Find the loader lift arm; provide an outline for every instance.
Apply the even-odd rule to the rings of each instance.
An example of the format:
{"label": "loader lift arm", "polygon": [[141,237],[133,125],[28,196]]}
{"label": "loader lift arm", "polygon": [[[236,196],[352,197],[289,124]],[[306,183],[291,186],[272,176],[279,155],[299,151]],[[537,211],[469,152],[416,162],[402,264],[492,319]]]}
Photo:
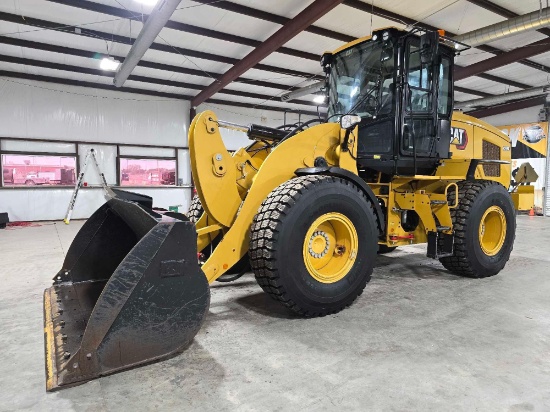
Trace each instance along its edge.
{"label": "loader lift arm", "polygon": [[[206,221],[211,225],[222,224],[224,236],[202,268],[210,284],[233,266],[248,251],[250,226],[261,204],[271,191],[281,184],[296,176],[296,170],[313,166],[316,158],[326,158],[329,165],[339,167],[357,174],[353,157],[356,150],[354,143],[349,143],[351,151],[341,152],[340,146],[344,136],[338,123],[325,123],[303,131],[294,137],[285,140],[269,149],[269,154],[259,166],[256,173],[251,167],[248,172],[254,175],[250,180],[251,185],[246,192],[240,194],[236,182],[239,177],[239,168],[242,163],[242,158],[247,156],[243,149],[231,156],[224,146],[219,129],[224,123],[218,121],[216,115],[209,110],[198,115],[191,124],[189,135],[190,154],[192,161],[192,172],[196,183],[197,193],[206,212],[197,225],[202,229]],[[205,236],[199,236],[197,241],[199,250],[209,243]]]}

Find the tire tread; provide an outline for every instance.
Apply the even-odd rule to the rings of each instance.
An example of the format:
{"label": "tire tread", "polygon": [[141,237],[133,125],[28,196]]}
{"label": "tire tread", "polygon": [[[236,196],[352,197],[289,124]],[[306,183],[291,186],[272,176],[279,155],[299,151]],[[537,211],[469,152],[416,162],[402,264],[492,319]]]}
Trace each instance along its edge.
{"label": "tire tread", "polygon": [[291,310],[303,316],[309,317],[322,316],[339,312],[352,303],[363,291],[371,277],[366,278],[354,295],[340,307],[325,311],[310,311],[303,308],[291,299],[279,275],[276,253],[278,235],[290,210],[306,192],[320,185],[325,185],[337,183],[341,183],[354,188],[365,201],[374,217],[374,212],[371,204],[363,192],[349,181],[335,177],[314,175],[316,176],[304,176],[291,179],[273,190],[263,202],[251,225],[249,253],[251,265],[257,282],[265,292]]}
{"label": "tire tread", "polygon": [[[458,182],[459,190],[459,203],[457,207],[451,210],[451,216],[453,224],[454,236],[454,252],[452,256],[441,258],[440,261],[446,269],[454,273],[465,277],[478,278],[493,276],[494,274],[487,273],[483,274],[475,273],[471,267],[468,252],[466,231],[469,223],[468,222],[474,202],[483,190],[493,185],[501,185],[498,182],[489,180],[477,180],[473,181],[464,181]],[[448,200],[449,204],[454,204],[456,195],[454,190],[448,193]],[[504,263],[508,262],[509,256],[508,255]]]}

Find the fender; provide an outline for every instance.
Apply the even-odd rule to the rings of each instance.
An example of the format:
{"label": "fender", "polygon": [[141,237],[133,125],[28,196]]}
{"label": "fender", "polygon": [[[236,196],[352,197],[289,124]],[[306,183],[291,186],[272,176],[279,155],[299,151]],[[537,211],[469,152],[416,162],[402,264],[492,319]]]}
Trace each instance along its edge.
{"label": "fender", "polygon": [[323,175],[339,177],[347,180],[353,183],[364,192],[367,197],[371,202],[373,206],[377,220],[380,237],[385,233],[385,217],[377,197],[375,195],[371,188],[358,176],[351,172],[345,169],[337,167],[321,166],[319,167],[301,168],[296,170],[295,173],[297,176],[316,175]]}

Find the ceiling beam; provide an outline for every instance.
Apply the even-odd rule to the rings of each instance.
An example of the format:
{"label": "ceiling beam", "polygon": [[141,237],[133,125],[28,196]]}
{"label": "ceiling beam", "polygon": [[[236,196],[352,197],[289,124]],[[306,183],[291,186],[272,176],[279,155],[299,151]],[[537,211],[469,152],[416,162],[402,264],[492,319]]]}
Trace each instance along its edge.
{"label": "ceiling beam", "polygon": [[[125,87],[117,88],[113,85],[109,84],[102,84],[91,82],[81,81],[49,76],[37,75],[4,70],[0,70],[0,78],[3,77],[28,80],[57,84],[97,89],[107,90],[158,97],[181,100],[190,100],[192,96],[161,92],[135,88]],[[314,111],[298,110],[266,105],[258,105],[250,103],[228,101],[217,99],[210,99],[205,102],[207,104],[217,104],[221,105],[242,107],[268,111],[300,113],[306,115],[318,117],[318,113]]]}
{"label": "ceiling beam", "polygon": [[481,97],[492,97],[495,95],[486,92],[469,89],[454,85],[454,91],[457,91],[463,93],[480,96]]}
{"label": "ceiling beam", "polygon": [[109,90],[114,91],[137,94],[181,100],[190,100],[191,96],[184,95],[180,94],[161,92],[151,90],[128,87],[117,88],[111,84],[100,84],[102,83],[84,81],[68,79],[60,77],[39,75],[4,70],[0,70],[0,77],[14,78],[39,81],[64,85],[84,87],[95,89]]}
{"label": "ceiling beam", "polygon": [[[75,33],[77,26],[67,26],[60,23],[26,17],[0,12],[0,20],[61,31],[72,34],[79,34],[87,37],[98,38],[108,41],[131,45],[133,40],[123,36],[118,36],[108,33],[80,28],[80,33]],[[157,50],[175,54],[181,54],[188,56],[231,64],[238,60],[212,54],[200,52],[182,48],[173,48],[167,45],[161,45],[153,44],[151,48]],[[279,16],[229,2],[225,1],[210,4],[213,6],[225,5],[225,9],[237,12],[242,11],[240,7],[245,7],[246,11],[255,17],[260,16],[265,19],[268,18],[272,21],[278,23],[288,22],[289,18]],[[478,77],[519,88],[528,88],[533,86],[491,75],[483,74],[479,74]],[[285,70],[284,74],[301,77],[309,77],[313,74],[287,70],[266,65],[255,65],[256,69],[279,73],[283,70]],[[366,4],[356,0],[345,0],[343,4],[358,6],[357,3]],[[391,13],[386,18],[392,18],[399,19],[398,15]],[[329,37],[329,34],[337,32],[327,31],[331,33],[316,33]],[[382,15],[385,11],[375,8],[374,10]],[[196,0],[208,4],[212,0]],[[346,36],[348,41],[355,39],[353,36]],[[214,78],[211,73],[204,72],[206,75]],[[313,79],[319,80],[323,77],[319,76]],[[73,2],[77,0],[62,0],[65,1]],[[104,6],[94,2],[99,7]],[[85,3],[92,3],[88,1]]]}
{"label": "ceiling beam", "polygon": [[[8,37],[0,37],[0,43],[4,43],[8,44],[60,53],[69,54],[90,58],[98,58],[105,57],[106,54],[93,52],[43,43],[24,40]],[[68,27],[59,23],[31,18],[12,15],[5,13],[0,13],[0,19],[33,26],[49,28],[53,30],[59,30],[76,35],[74,26]],[[209,72],[177,66],[145,61],[141,61],[139,66],[188,74],[198,76],[215,78],[220,77],[218,73]],[[236,82],[245,83],[282,90],[290,90],[295,89],[286,85],[244,78],[235,79]],[[520,88],[527,88],[532,86],[518,82],[501,78],[496,76],[485,74],[478,74],[478,76],[484,79],[506,84]],[[111,34],[91,30],[81,29],[81,35],[94,38],[111,39]],[[199,55],[198,58],[207,58],[218,61],[223,57],[210,54],[206,56]],[[126,37],[123,41],[118,36],[112,39],[120,41],[125,44],[132,44]],[[463,92],[484,97],[481,93],[475,92],[474,90],[466,91]],[[112,56],[121,60],[124,56]],[[305,76],[312,76],[308,73],[301,73]],[[163,51],[174,52],[170,49]],[[186,48],[181,51],[187,52]]]}
{"label": "ceiling beam", "polygon": [[519,16],[519,15],[503,7],[491,2],[487,0],[466,0],[469,2],[487,10],[499,15],[508,19]]}
{"label": "ceiling beam", "polygon": [[[471,3],[508,19],[520,16],[520,14],[511,11],[490,1],[486,0],[466,0]],[[537,30],[536,31],[550,37],[550,28],[542,28]]]}
{"label": "ceiling beam", "polygon": [[[225,10],[278,24],[285,24],[289,19],[285,17],[270,13],[227,1],[195,0],[200,3]],[[359,0],[344,0],[342,4],[364,12],[379,16],[404,25],[419,24],[413,19],[371,5]],[[303,31],[305,31],[346,42],[353,41],[355,37],[323,29],[313,25]],[[532,85],[525,84],[496,76],[481,74],[478,77],[515,87],[524,88],[530,88]],[[484,45],[478,47],[478,49],[495,54],[503,51],[493,47]],[[534,62],[525,61],[521,63],[534,68],[541,69],[540,65]],[[429,29],[437,29],[437,27],[422,23],[419,25]],[[449,32],[448,35],[455,35]],[[461,67],[456,64],[455,67]]]}
{"label": "ceiling beam", "polygon": [[546,104],[546,96],[539,96],[536,97],[519,101],[506,103],[501,105],[469,112],[466,114],[480,118],[502,114],[522,109],[529,108]]}
{"label": "ceiling beam", "polygon": [[[206,37],[248,46],[253,47],[258,47],[262,42],[257,40],[201,27],[172,20],[169,20],[164,27],[182,32],[194,34]],[[51,2],[108,15],[119,17],[141,22],[145,22],[150,15],[140,13],[87,0],[46,0]],[[280,47],[276,52],[292,56],[315,61],[319,61],[319,55],[286,47]]]}
{"label": "ceiling beam", "polygon": [[344,0],[316,0],[308,6],[271,36],[262,43],[262,45],[256,48],[227,71],[216,81],[212,83],[192,99],[192,106],[196,107],[237,78],[271,54],[274,51],[290,40],[320,18],[340,4]]}
{"label": "ceiling beam", "polygon": [[[2,12],[0,12],[0,20],[35,27],[39,27],[81,36],[89,37],[122,44],[132,45],[135,39],[127,36],[122,36],[76,26],[68,26],[55,22]],[[150,49],[183,56],[191,57],[233,65],[240,61],[239,59],[173,46],[167,44],[153,43]],[[257,64],[254,68],[260,70],[292,76],[305,78],[309,78],[313,75],[310,73],[263,64]],[[316,76],[315,80],[321,80],[323,76]]]}
{"label": "ceiling beam", "polygon": [[[520,16],[520,14],[511,11],[490,1],[486,0],[466,0],[471,3],[508,19]],[[550,67],[525,59],[519,62],[530,67],[546,72],[550,72]],[[535,31],[550,37],[550,28],[542,28]],[[493,48],[493,51],[487,50],[487,51],[497,54],[504,52],[499,49]],[[490,48],[492,46],[484,46]]]}
{"label": "ceiling beam", "polygon": [[550,51],[550,43],[547,38],[537,42],[526,45],[501,54],[468,66],[457,68],[455,68],[454,73],[455,81],[459,80],[482,73],[519,61],[519,60],[534,56]]}
{"label": "ceiling beam", "polygon": [[[34,50],[39,50],[68,55],[93,59],[100,59],[107,56],[106,54],[98,53],[91,51],[55,45],[11,37],[0,36],[0,44],[4,44],[26,48]],[[138,67],[143,67],[173,73],[179,73],[194,76],[216,79],[222,74],[211,72],[207,72],[196,69],[187,68],[179,66],[160,63],[144,60],[143,59],[138,63]],[[243,77],[238,77],[234,82],[279,90],[289,92],[297,89],[297,87],[293,87],[283,84],[259,80]],[[458,86],[455,86],[455,90],[465,93],[482,97],[488,97],[493,95],[479,91]],[[124,59],[124,56],[110,55],[115,59],[120,60]],[[44,61],[45,67],[47,67],[48,62]],[[200,90],[204,87],[200,85]]]}
{"label": "ceiling beam", "polygon": [[[94,59],[100,59],[107,56],[106,54],[98,53],[90,51],[55,45],[16,38],[0,36],[0,44],[5,44],[37,50],[49,51],[49,52],[75,56]],[[221,75],[219,73],[209,72],[172,65],[142,60],[141,60],[137,66],[174,73],[178,73],[201,77],[210,77],[214,79]],[[287,91],[297,89],[287,85],[241,77],[234,81],[245,84],[251,84],[263,87]],[[116,59],[123,60],[124,56],[110,55]]]}
{"label": "ceiling beam", "polygon": [[[46,68],[74,73],[84,74],[112,78],[114,78],[115,73],[98,69],[89,68],[40,60],[4,55],[0,54],[0,61],[36,67]],[[198,90],[202,90],[204,86],[191,83],[170,80],[137,75],[130,75],[128,80],[152,84],[190,89]],[[272,96],[263,94],[225,89],[219,93],[221,93],[234,96],[257,99],[268,101],[272,100],[279,101],[280,99],[276,96]],[[319,106],[312,101],[299,100],[290,102],[291,103],[314,107]]]}
{"label": "ceiling beam", "polygon": [[[509,79],[504,79],[498,76],[493,75],[486,73],[480,73],[475,76],[483,79],[510,86],[515,87],[522,89],[530,88],[534,86],[526,84],[525,83],[519,82]],[[455,70],[462,68],[464,66],[461,66],[455,65]],[[455,81],[457,81],[456,78]]]}
{"label": "ceiling beam", "polygon": [[[195,0],[196,2],[240,14],[270,22],[282,25],[286,24],[291,19],[286,17],[245,6],[227,1]],[[326,37],[335,39],[346,43],[355,40],[356,37],[319,27],[314,25],[309,26],[302,31],[308,32]]]}
{"label": "ceiling beam", "polygon": [[[368,13],[372,12],[372,14],[407,25],[414,25],[433,30],[441,29],[437,27],[421,22],[418,22],[413,19],[379,8],[375,6],[374,7],[360,0],[345,0],[343,4],[350,6]],[[546,72],[550,72],[550,67],[525,59],[523,59],[517,62],[529,67]],[[480,45],[475,48],[493,54],[497,54],[505,53],[505,51],[489,45]],[[458,34],[448,31],[447,30],[447,35],[453,37]]]}

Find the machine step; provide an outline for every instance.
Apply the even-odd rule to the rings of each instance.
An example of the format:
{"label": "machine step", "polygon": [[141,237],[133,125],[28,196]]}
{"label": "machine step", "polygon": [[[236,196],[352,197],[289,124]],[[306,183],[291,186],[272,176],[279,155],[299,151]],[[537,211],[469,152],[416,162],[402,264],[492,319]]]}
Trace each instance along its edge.
{"label": "machine step", "polygon": [[447,231],[451,229],[451,227],[449,226],[437,226],[437,231],[440,232]]}
{"label": "machine step", "polygon": [[448,202],[444,200],[431,200],[430,203],[432,205],[443,205],[448,204]]}

